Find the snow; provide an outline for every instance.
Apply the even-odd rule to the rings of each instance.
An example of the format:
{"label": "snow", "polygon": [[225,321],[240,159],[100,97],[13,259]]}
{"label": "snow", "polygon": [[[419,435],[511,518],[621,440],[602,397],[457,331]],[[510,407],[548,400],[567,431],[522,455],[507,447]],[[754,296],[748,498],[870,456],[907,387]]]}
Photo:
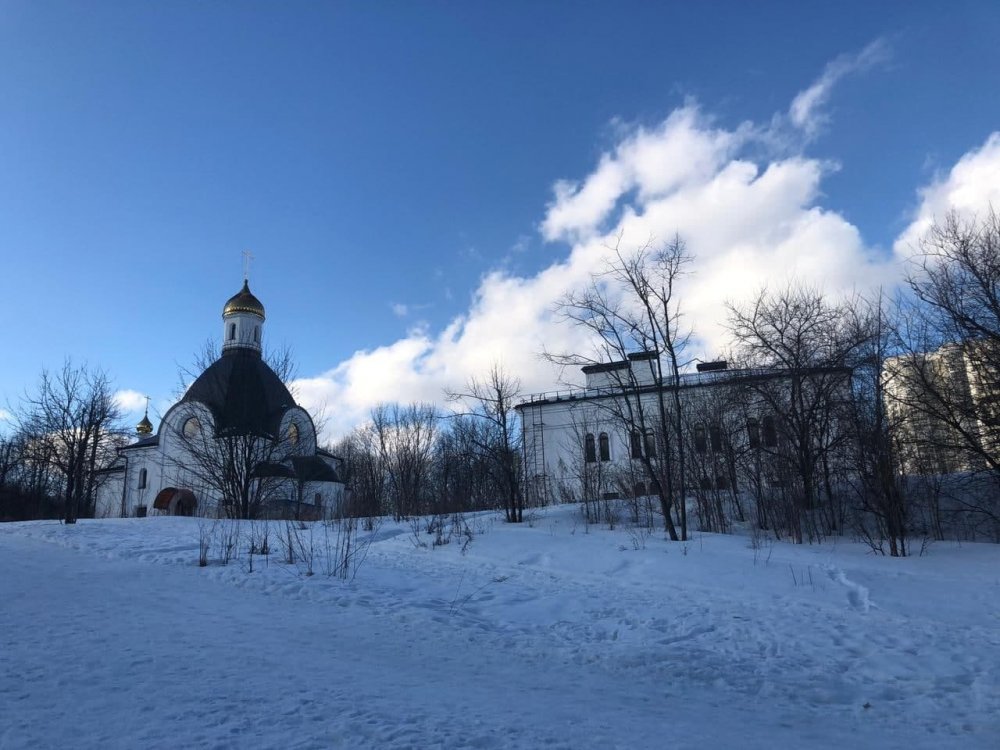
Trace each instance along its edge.
{"label": "snow", "polygon": [[[273,528],[269,557],[255,556],[251,573],[245,547],[237,560],[198,568],[199,519],[163,518],[82,521],[74,527],[46,521],[0,526],[0,748],[44,747],[521,748],[771,748],[775,747],[998,748],[1000,733],[1000,545],[935,543],[924,555],[900,560],[874,556],[863,545],[842,541],[803,547],[702,533],[684,544],[626,529],[587,528],[574,505],[540,510],[531,525],[511,526],[489,513],[468,517],[475,536],[464,552],[459,539],[437,548],[421,529],[418,548],[409,524],[385,522],[377,531],[364,563],[350,582],[282,562]],[[312,526],[313,540],[322,540],[323,526]]]}

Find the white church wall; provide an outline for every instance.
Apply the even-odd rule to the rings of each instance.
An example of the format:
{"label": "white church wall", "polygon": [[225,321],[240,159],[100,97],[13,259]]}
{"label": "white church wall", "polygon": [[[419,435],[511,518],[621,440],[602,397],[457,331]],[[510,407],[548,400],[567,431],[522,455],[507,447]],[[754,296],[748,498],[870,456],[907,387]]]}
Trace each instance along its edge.
{"label": "white church wall", "polygon": [[237,313],[226,316],[224,320],[223,343],[222,352],[235,348],[251,349],[257,352],[261,352],[262,326],[263,322],[260,317],[249,313]]}
{"label": "white church wall", "polygon": [[[279,434],[282,440],[288,441],[289,454],[297,455],[313,455],[316,451],[316,432],[313,421],[307,411],[300,407],[296,406],[287,410],[282,418],[279,429]],[[290,438],[293,424],[296,429],[298,438],[293,442]]]}
{"label": "white church wall", "polygon": [[97,492],[95,504],[95,518],[115,518],[121,516],[122,495],[125,479],[124,471],[104,475]]}

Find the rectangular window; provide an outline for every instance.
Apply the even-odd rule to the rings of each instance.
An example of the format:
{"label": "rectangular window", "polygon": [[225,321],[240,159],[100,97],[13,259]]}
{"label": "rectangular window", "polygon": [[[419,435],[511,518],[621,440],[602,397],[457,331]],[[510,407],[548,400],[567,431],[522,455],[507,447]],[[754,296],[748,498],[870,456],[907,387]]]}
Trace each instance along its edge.
{"label": "rectangular window", "polygon": [[721,429],[718,424],[712,424],[709,429],[709,434],[711,446],[713,452],[721,452],[722,448],[722,442]]}
{"label": "rectangular window", "polygon": [[748,444],[750,449],[755,449],[759,448],[761,443],[759,423],[757,419],[753,418],[749,418],[747,422]]}
{"label": "rectangular window", "polygon": [[655,436],[652,430],[647,430],[645,434],[645,448],[647,457],[654,458],[657,456],[657,450]]}
{"label": "rectangular window", "polygon": [[707,446],[706,431],[704,425],[699,424],[694,427],[694,445],[696,453],[703,454],[707,452]]}
{"label": "rectangular window", "polygon": [[642,456],[641,436],[638,430],[632,430],[630,438],[630,446],[631,458],[636,459],[641,458]]}
{"label": "rectangular window", "polygon": [[763,418],[763,433],[762,437],[764,447],[776,447],[778,442],[775,422],[774,417],[769,415]]}

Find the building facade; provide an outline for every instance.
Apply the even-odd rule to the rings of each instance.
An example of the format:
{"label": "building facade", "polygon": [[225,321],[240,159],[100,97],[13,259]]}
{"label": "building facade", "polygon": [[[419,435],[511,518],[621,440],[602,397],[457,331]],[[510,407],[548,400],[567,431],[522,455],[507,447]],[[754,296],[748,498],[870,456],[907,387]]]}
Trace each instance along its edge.
{"label": "building facade", "polygon": [[102,485],[97,504],[97,516],[194,515],[245,517],[284,517],[319,518],[339,512],[344,496],[341,460],[318,446],[316,429],[310,414],[297,404],[283,381],[262,358],[264,308],[244,280],[243,288],[227,301],[223,309],[223,342],[221,355],[192,382],[181,399],[165,413],[156,431],[146,414],[136,428],[136,440],[124,448]]}
{"label": "building facade", "polygon": [[[683,494],[708,501],[740,503],[742,495],[781,492],[803,496],[818,491],[808,485],[829,464],[841,435],[843,408],[850,400],[850,369],[817,367],[795,373],[772,369],[736,369],[723,362],[702,363],[693,373],[665,374],[653,352],[638,352],[621,361],[584,366],[584,387],[537,395],[516,407],[521,417],[526,492],[529,503],[629,498],[655,495],[670,482],[676,495],[683,481]],[[826,409],[826,415],[810,428],[796,431],[801,416],[790,398],[795,391],[810,403],[808,414]],[[803,468],[794,456],[808,453],[814,465]]]}
{"label": "building facade", "polygon": [[886,387],[886,408],[891,422],[898,432],[902,471],[907,474],[944,474],[973,471],[983,467],[989,457],[993,457],[993,463],[1000,463],[1000,378],[992,365],[1000,359],[989,347],[996,345],[990,342],[948,343],[931,352],[910,354],[889,358],[885,362],[883,377]]}

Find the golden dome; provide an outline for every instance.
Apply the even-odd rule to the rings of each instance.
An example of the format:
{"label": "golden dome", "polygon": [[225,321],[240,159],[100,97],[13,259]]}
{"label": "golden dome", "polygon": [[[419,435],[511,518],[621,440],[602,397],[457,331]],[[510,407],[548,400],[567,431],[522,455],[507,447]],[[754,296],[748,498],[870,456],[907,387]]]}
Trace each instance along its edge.
{"label": "golden dome", "polygon": [[241,291],[229,299],[224,307],[223,313],[223,317],[233,314],[240,313],[250,313],[258,316],[263,320],[265,317],[265,312],[262,303],[250,292],[247,279],[245,279]]}
{"label": "golden dome", "polygon": [[136,426],[136,432],[141,436],[147,436],[151,434],[153,430],[153,426],[148,417],[148,412]]}

